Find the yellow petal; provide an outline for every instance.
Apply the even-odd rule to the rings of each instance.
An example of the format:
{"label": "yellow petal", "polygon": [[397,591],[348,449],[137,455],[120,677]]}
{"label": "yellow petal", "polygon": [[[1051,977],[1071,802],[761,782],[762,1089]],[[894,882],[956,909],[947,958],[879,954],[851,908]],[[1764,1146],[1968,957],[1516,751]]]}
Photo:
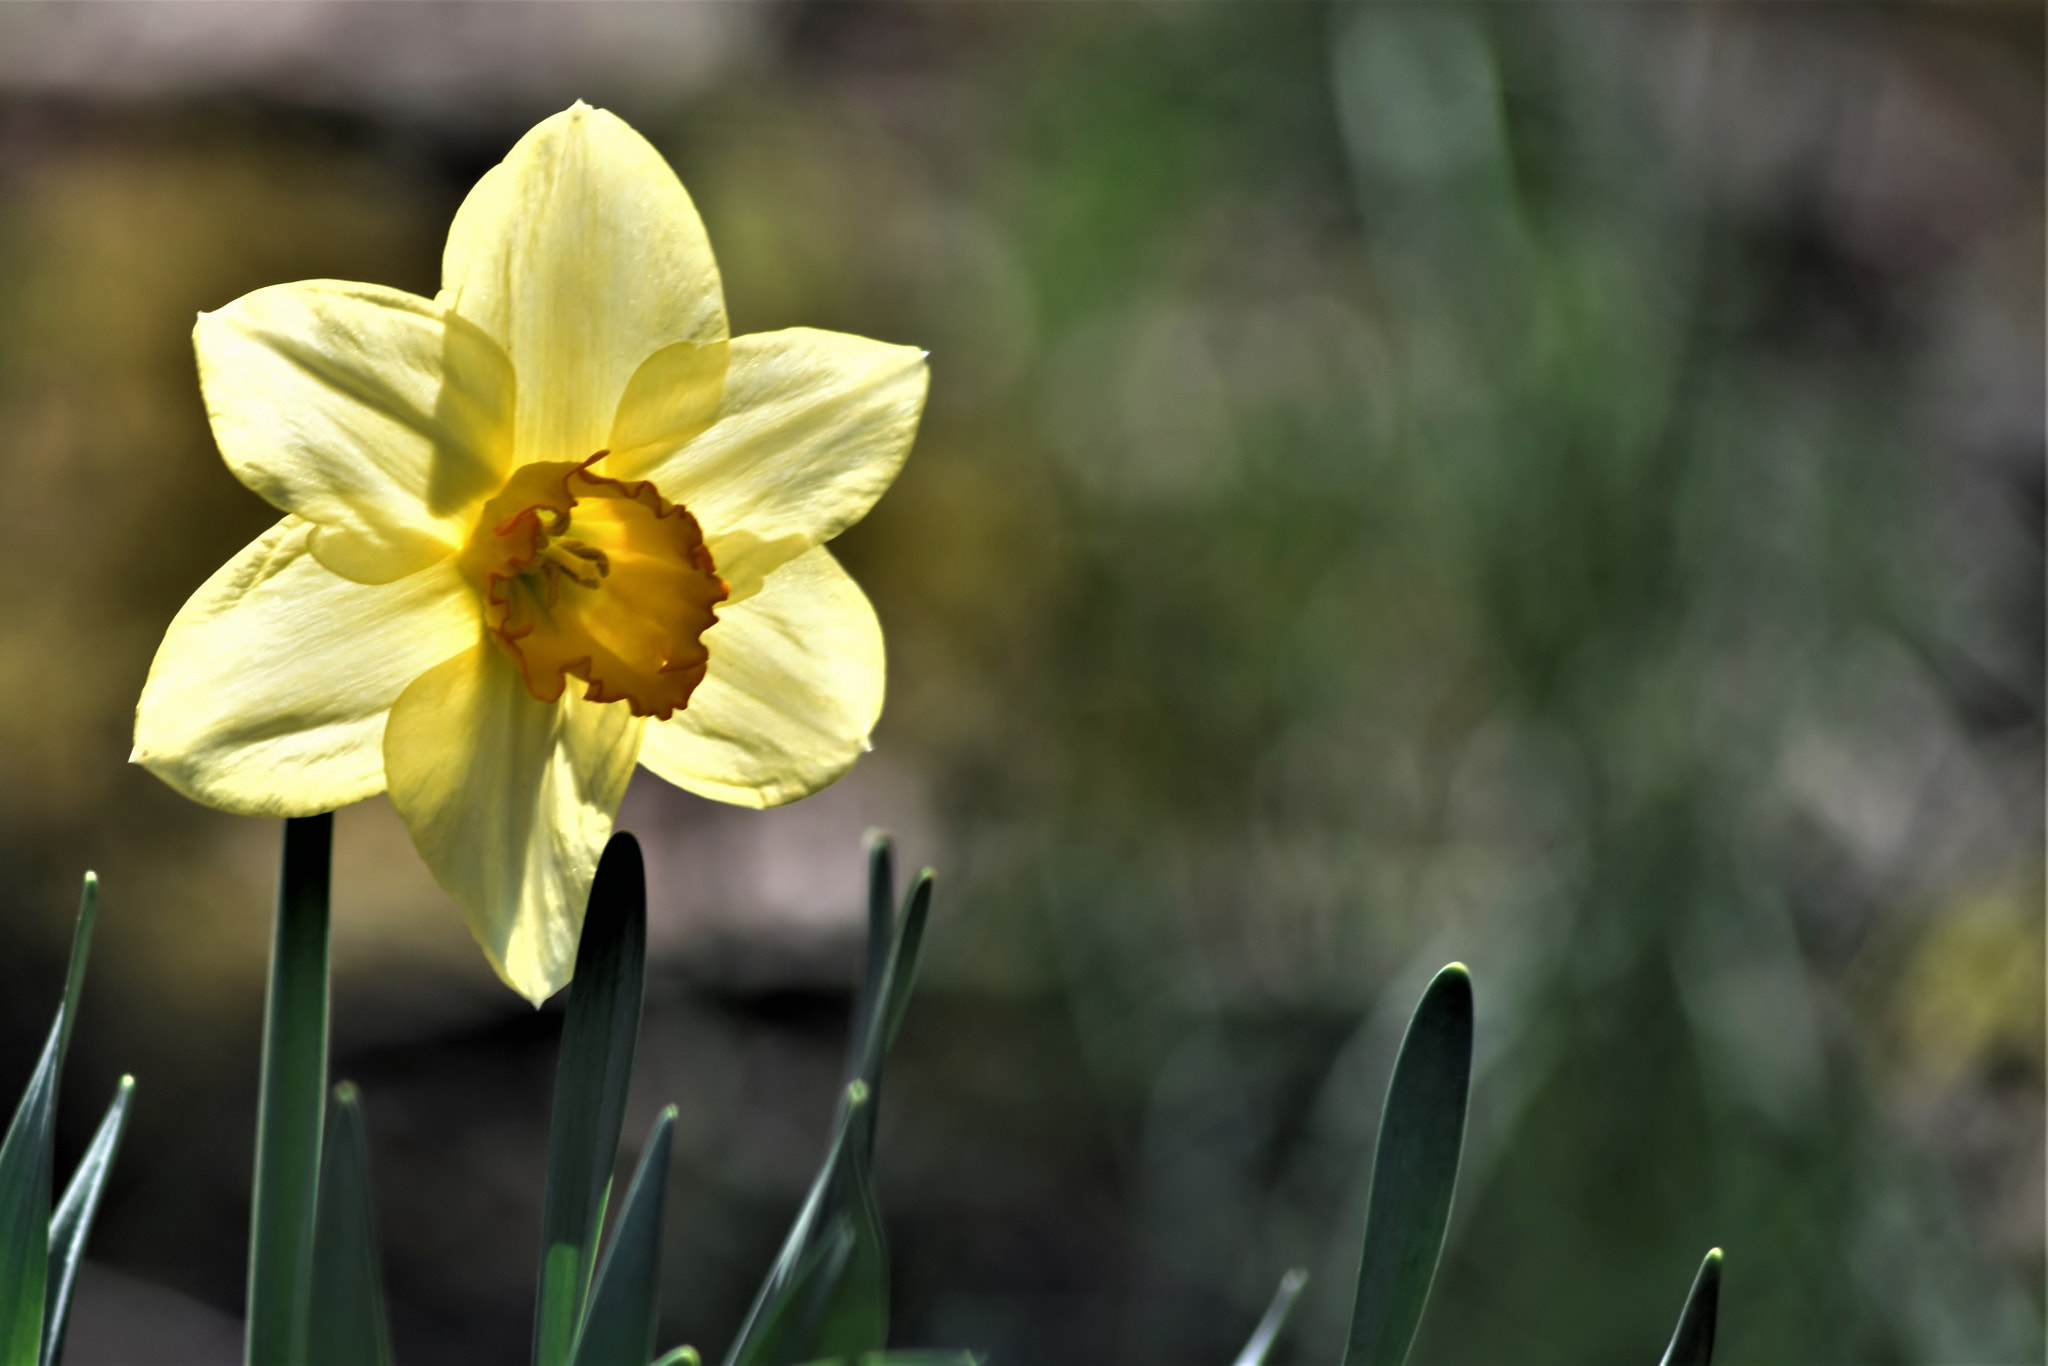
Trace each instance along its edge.
{"label": "yellow petal", "polygon": [[382,742],[388,710],[414,677],[477,643],[483,631],[477,601],[450,559],[388,585],[362,585],[330,573],[308,551],[313,526],[288,516],[235,556],[194,593],[172,622],[158,650],[138,705],[133,759],[180,792],[202,803],[245,815],[300,816],[327,811],[373,795],[384,788]]}
{"label": "yellow petal", "polygon": [[870,603],[827,550],[811,549],[769,574],[757,595],[719,609],[719,621],[702,637],[710,655],[708,672],[685,709],[666,722],[647,722],[639,761],[663,779],[707,798],[752,807],[776,806],[813,793],[839,778],[865,750],[882,705],[885,673],[882,633]]}
{"label": "yellow petal", "polygon": [[591,880],[634,765],[643,724],[624,707],[587,703],[567,692],[554,704],[531,698],[519,673],[494,644],[486,643],[447,660],[420,676],[394,704],[384,738],[384,767],[392,800],[428,867],[457,903],[486,955],[507,984],[538,1005],[570,978]]}
{"label": "yellow petal", "polygon": [[634,372],[621,399],[606,448],[630,462],[661,457],[702,433],[718,416],[728,364],[729,342],[677,343],[651,354]]}
{"label": "yellow petal", "polygon": [[514,385],[508,359],[487,334],[425,299],[374,285],[313,281],[262,288],[198,319],[194,333],[202,388],[218,445],[235,476],[275,506],[316,523],[313,551],[329,569],[363,583],[388,583],[417,571],[459,547],[468,529],[467,511],[498,488],[509,465]]}
{"label": "yellow petal", "polygon": [[793,329],[732,339],[716,419],[698,435],[685,421],[665,423],[655,409],[658,387],[635,385],[620,408],[603,472],[624,480],[650,479],[671,500],[686,505],[714,541],[741,535],[751,544],[786,543],[782,558],[826,541],[860,519],[894,480],[910,448],[925,399],[929,375],[922,351],[831,331]]}
{"label": "yellow petal", "polygon": [[444,256],[442,300],[496,338],[512,359],[520,381],[514,460],[584,460],[605,446],[620,398],[636,369],[652,354],[677,343],[715,344],[727,336],[722,290],[707,236],[686,191],[655,148],[614,114],[580,104],[537,125],[473,188],[453,220]]}

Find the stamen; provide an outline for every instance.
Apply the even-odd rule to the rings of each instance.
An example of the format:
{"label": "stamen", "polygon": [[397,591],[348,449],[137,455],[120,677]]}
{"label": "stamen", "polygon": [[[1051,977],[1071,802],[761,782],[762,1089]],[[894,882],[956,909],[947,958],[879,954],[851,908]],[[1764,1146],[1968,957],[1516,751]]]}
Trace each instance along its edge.
{"label": "stamen", "polygon": [[550,542],[541,553],[548,570],[566,575],[579,585],[586,588],[596,588],[610,571],[610,557],[602,550],[575,539],[566,537]]}

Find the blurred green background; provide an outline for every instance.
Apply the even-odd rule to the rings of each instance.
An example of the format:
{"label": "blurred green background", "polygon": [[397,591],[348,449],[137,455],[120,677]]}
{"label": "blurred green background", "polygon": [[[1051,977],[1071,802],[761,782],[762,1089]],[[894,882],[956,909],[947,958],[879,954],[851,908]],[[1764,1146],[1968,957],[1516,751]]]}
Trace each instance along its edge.
{"label": "blurred green background", "polygon": [[[225,472],[208,439],[187,339],[193,314],[265,283],[331,276],[434,292],[442,233],[463,192],[530,123],[580,97],[618,110],[664,149],[697,199],[723,267],[734,332],[816,324],[929,348],[932,404],[901,482],[837,548],[876,602],[890,642],[890,702],[871,756],[829,793],[767,815],[724,810],[638,778],[622,817],[651,858],[653,975],[629,1136],[680,1101],[663,1338],[723,1350],[822,1150],[857,950],[863,829],[882,824],[941,875],[927,971],[893,1063],[878,1172],[894,1245],[897,1340],[990,1349],[995,1363],[1225,1363],[1289,1265],[1313,1274],[1283,1360],[1332,1361],[1347,1312],[1371,1133],[1401,1022],[1430,970],[1462,957],[1479,988],[1479,1059],[1466,1175],[1419,1362],[1651,1362],[1706,1247],[1729,1249],[1720,1360],[1733,1363],[2001,1363],[2043,1360],[2043,11],[2038,5],[360,4],[309,3],[0,6],[0,467],[8,548],[0,627],[0,1094],[15,1094],[56,999],[78,872],[104,877],[102,927],[63,1103],[66,1168],[122,1069],[141,1089],[73,1329],[72,1361],[226,1361],[236,1354],[262,982],[278,827],[197,809],[125,763],[133,703],[161,629],[191,589],[274,516]],[[556,1016],[500,988],[380,800],[339,816],[335,1070],[363,1084],[399,1357],[418,1364],[524,1360]]]}

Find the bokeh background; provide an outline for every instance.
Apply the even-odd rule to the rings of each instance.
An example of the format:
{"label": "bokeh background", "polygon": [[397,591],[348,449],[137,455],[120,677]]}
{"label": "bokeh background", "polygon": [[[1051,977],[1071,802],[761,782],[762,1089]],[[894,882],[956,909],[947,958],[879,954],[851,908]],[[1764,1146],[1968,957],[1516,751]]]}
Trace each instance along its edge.
{"label": "bokeh background", "polygon": [[[1313,1273],[1284,1360],[1333,1361],[1348,1307],[1370,1138],[1400,1025],[1429,971],[1459,957],[1478,981],[1479,1055],[1467,1170],[1420,1362],[1653,1361],[1703,1249],[1728,1248],[1721,1360],[1747,1363],[2040,1362],[2043,1272],[2043,10],[2037,5],[727,4],[294,4],[0,5],[0,582],[0,1096],[25,1079],[57,995],[78,873],[101,871],[105,906],[61,1112],[66,1170],[121,1070],[140,1076],[137,1113],[92,1250],[72,1361],[230,1361],[237,1351],[259,1020],[278,827],[197,809],[125,763],[133,703],[159,634],[187,592],[274,516],[227,475],[207,437],[187,339],[193,314],[274,281],[335,276],[434,292],[443,229],[465,189],[533,122],[578,97],[618,110],[664,149],[697,199],[722,264],[735,332],[815,324],[928,347],[935,381],[921,437],[899,485],[837,547],[876,603],[890,640],[891,698],[872,754],[837,788],[782,812],[733,812],[638,779],[622,816],[650,852],[654,957],[628,1146],[663,1101],[679,1101],[663,1338],[723,1350],[824,1145],[856,956],[864,830],[883,825],[941,875],[926,972],[894,1060],[879,1152],[900,1343],[988,1348],[997,1364],[1227,1362],[1286,1267]],[[524,1361],[557,1017],[498,986],[380,800],[338,818],[335,1069],[364,1087],[399,1358],[415,1364]]]}

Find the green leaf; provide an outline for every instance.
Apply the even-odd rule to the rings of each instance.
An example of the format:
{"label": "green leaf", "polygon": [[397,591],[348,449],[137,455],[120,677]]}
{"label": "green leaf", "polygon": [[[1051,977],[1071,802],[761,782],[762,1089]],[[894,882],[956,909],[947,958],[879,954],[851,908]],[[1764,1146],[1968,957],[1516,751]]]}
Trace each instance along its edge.
{"label": "green leaf", "polygon": [[46,1289],[52,1169],[51,1138],[61,1030],[61,1018],[53,1026],[0,1151],[0,1362],[7,1366],[25,1366],[39,1357]]}
{"label": "green leaf", "polygon": [[871,836],[867,949],[863,978],[855,995],[846,1080],[863,1082],[871,1095],[878,1091],[883,1063],[907,1011],[932,897],[934,873],[923,868],[905,897],[901,917],[892,917],[893,857],[888,837],[878,831]]}
{"label": "green leaf", "polygon": [[878,1204],[874,1197],[868,1163],[873,1141],[873,1095],[850,1106],[849,1133],[837,1179],[841,1204],[838,1217],[852,1234],[843,1263],[831,1279],[812,1336],[812,1351],[848,1355],[880,1349],[886,1343],[888,1314],[887,1249]]}
{"label": "green leaf", "polygon": [[910,889],[885,975],[886,1031],[881,1035],[879,1048],[874,1050],[870,1069],[862,1075],[872,1088],[879,1085],[882,1060],[894,1042],[907,1010],[914,982],[933,893],[934,873],[927,868],[922,870]]}
{"label": "green leaf", "polygon": [[1696,1275],[1672,1338],[1659,1366],[1711,1366],[1716,1330],[1723,1255],[1721,1249],[1715,1247],[1707,1253]]}
{"label": "green leaf", "polygon": [[870,1100],[863,1082],[849,1084],[830,1149],[780,1254],[727,1358],[728,1366],[794,1366],[822,1355],[858,1355],[880,1348],[885,1340],[887,1311],[886,1250],[862,1146],[857,1140]]}
{"label": "green leaf", "polygon": [[728,1366],[792,1366],[823,1354],[859,1355],[881,1348],[887,1336],[887,1246],[870,1175],[883,1062],[907,1009],[932,896],[933,874],[924,869],[909,893],[892,935],[885,933],[892,877],[887,839],[877,837],[870,846],[869,958],[856,1000],[847,1084],[824,1162],[726,1360]]}
{"label": "green leaf", "polygon": [[702,1358],[693,1346],[683,1345],[669,1351],[653,1362],[651,1366],[702,1366]]}
{"label": "green leaf", "polygon": [[859,1148],[861,1162],[872,1162],[884,1062],[907,1010],[932,897],[933,875],[929,868],[922,870],[906,898],[904,909],[880,970],[871,974],[875,986],[868,994],[856,1027],[865,1044],[853,1078],[863,1084],[869,1105],[856,1124],[852,1140]]}
{"label": "green leaf", "polygon": [[53,1185],[53,1134],[57,1091],[83,977],[97,910],[97,878],[89,872],[85,877],[64,994],[42,1052],[0,1148],[0,1366],[33,1366],[40,1359],[49,1283],[50,1222]]}
{"label": "green leaf", "polygon": [[248,1276],[245,1357],[250,1366],[284,1366],[302,1360],[317,1204],[326,1083],[329,981],[328,948],[332,815],[287,820],[265,1011]]}
{"label": "green leaf", "polygon": [[83,876],[79,914],[74,926],[74,937],[69,961],[61,1015],[61,1030],[59,1048],[59,1071],[67,1053],[87,964],[97,914],[98,880],[95,873],[89,871]]}
{"label": "green leaf", "polygon": [[61,1359],[71,1300],[83,1251],[126,1127],[134,1088],[133,1076],[124,1076],[106,1113],[49,1223],[48,1275],[40,1357],[42,1366],[55,1366]]}
{"label": "green leaf", "polygon": [[595,875],[567,998],[551,1120],[534,1348],[534,1366],[564,1366],[568,1362],[590,1282],[620,1135],[642,1011],[646,932],[645,876],[640,850],[632,835],[620,832],[607,845]]}
{"label": "green leaf", "polygon": [[826,1300],[850,1258],[855,1236],[849,1217],[836,1217],[813,1237],[802,1261],[793,1269],[773,1300],[768,1302],[760,1324],[749,1323],[742,1337],[747,1353],[738,1359],[750,1366],[768,1362],[785,1363],[811,1356],[811,1352],[798,1344],[813,1342]]}
{"label": "green leaf", "polygon": [[669,1105],[658,1116],[638,1163],[613,1237],[597,1273],[588,1308],[573,1352],[573,1366],[643,1366],[653,1354],[657,1327],[663,1204],[677,1107]]}
{"label": "green leaf", "polygon": [[868,904],[866,946],[863,974],[856,990],[844,1081],[849,1082],[861,1076],[868,1049],[872,1023],[883,988],[882,977],[888,961],[893,939],[894,883],[893,843],[887,832],[876,830],[868,835]]}
{"label": "green leaf", "polygon": [[1276,1341],[1307,1279],[1307,1271],[1297,1267],[1284,1275],[1269,1306],[1250,1339],[1235,1360],[1234,1366],[1262,1366]]}
{"label": "green leaf", "polygon": [[1402,1366],[1424,1311],[1449,1220],[1461,1150],[1469,1090],[1473,1033],[1473,999],[1469,973],[1455,962],[1440,971],[1426,989],[1409,1023],[1389,1086],[1376,1149],[1355,1305],[1344,1362],[1349,1366]]}
{"label": "green leaf", "polygon": [[344,1081],[333,1089],[323,1149],[305,1340],[307,1366],[390,1366],[391,1351],[368,1174],[367,1146],[357,1088]]}

